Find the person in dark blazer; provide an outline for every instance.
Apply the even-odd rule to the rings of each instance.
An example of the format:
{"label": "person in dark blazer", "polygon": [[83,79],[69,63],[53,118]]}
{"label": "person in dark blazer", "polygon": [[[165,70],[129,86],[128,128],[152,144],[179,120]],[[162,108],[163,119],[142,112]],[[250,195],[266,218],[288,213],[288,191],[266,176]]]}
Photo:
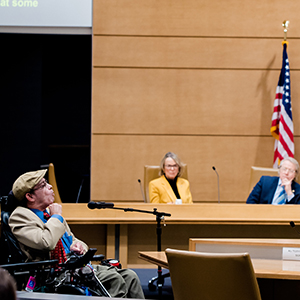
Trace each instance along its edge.
{"label": "person in dark blazer", "polygon": [[275,176],[262,176],[259,181],[255,186],[249,196],[246,202],[248,204],[272,204],[276,205],[285,204],[300,204],[300,185],[294,181],[298,174],[299,167],[299,163],[293,158],[289,157],[282,160],[279,167],[279,177]]}

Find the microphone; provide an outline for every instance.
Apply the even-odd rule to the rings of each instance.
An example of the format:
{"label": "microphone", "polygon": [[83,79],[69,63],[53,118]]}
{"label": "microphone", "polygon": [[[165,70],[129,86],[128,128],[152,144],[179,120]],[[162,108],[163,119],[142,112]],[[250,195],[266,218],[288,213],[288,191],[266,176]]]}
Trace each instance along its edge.
{"label": "microphone", "polygon": [[94,209],[99,209],[112,208],[114,207],[114,203],[99,202],[95,202],[91,201],[92,202],[89,202],[87,206],[89,207],[87,208]]}
{"label": "microphone", "polygon": [[144,202],[145,203],[146,203],[146,199],[142,188],[141,180],[139,178],[138,180],[140,187],[142,195]]}
{"label": "microphone", "polygon": [[220,203],[220,194],[219,179],[219,175],[217,171],[216,170],[215,166],[212,166],[212,168],[215,172],[217,175],[218,189],[218,203]]}
{"label": "microphone", "polygon": [[300,235],[300,233],[297,229],[295,224],[292,220],[290,223],[290,225],[297,233],[298,234]]}

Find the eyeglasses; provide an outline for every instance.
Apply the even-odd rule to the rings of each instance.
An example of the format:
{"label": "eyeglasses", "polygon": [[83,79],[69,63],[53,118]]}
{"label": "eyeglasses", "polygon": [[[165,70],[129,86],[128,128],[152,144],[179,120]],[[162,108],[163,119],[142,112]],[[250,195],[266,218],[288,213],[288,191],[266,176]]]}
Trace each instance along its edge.
{"label": "eyeglasses", "polygon": [[287,172],[291,174],[296,172],[296,170],[289,169],[285,167],[280,167],[280,170],[284,171],[282,172]]}
{"label": "eyeglasses", "polygon": [[178,167],[178,165],[176,164],[174,165],[165,165],[165,168],[169,169],[173,169],[171,168],[177,169]]}
{"label": "eyeglasses", "polygon": [[48,182],[45,178],[44,181],[40,182],[34,189],[31,190],[34,191],[45,188],[48,184]]}

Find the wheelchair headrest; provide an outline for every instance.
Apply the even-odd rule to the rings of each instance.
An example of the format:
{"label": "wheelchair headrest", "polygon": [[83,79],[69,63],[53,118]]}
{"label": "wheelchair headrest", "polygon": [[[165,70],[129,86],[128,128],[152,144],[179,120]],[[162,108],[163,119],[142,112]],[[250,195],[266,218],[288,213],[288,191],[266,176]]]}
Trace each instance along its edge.
{"label": "wheelchair headrest", "polygon": [[11,213],[16,207],[20,205],[20,201],[17,200],[14,196],[13,192],[11,190],[8,195],[9,196],[2,196],[1,199],[1,211],[5,211]]}

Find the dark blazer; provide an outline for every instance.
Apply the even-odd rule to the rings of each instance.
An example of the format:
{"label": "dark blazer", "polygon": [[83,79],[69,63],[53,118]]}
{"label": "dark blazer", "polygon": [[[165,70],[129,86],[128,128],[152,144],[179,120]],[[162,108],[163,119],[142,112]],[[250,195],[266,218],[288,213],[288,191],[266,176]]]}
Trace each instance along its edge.
{"label": "dark blazer", "polygon": [[[255,186],[249,196],[246,202],[246,203],[251,204],[271,204],[278,184],[279,177],[263,176],[262,176],[259,181]],[[294,190],[294,197],[286,204],[300,204],[300,185],[297,183],[293,181],[292,184],[292,190]]]}

